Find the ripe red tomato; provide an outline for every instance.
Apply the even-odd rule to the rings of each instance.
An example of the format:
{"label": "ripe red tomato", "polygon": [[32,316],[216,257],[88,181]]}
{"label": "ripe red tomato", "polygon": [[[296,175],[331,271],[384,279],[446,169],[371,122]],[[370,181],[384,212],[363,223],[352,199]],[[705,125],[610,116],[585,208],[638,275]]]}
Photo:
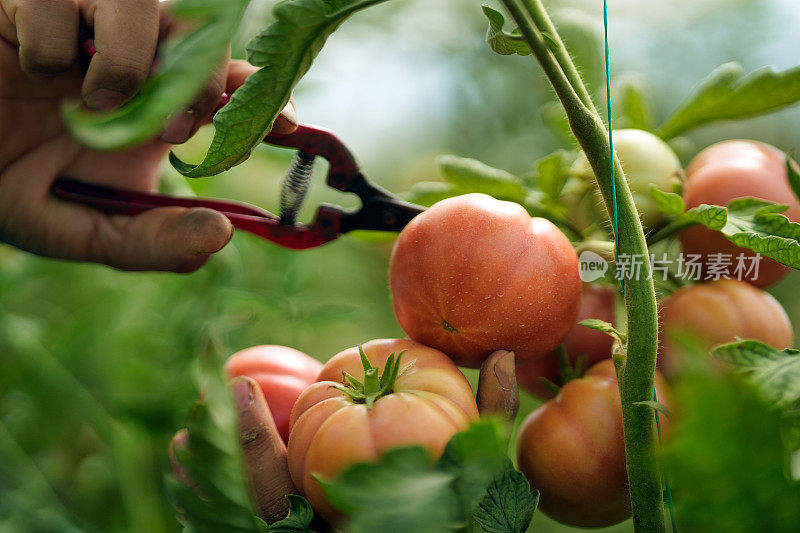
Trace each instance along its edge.
{"label": "ripe red tomato", "polygon": [[[531,487],[540,491],[539,509],[552,518],[565,524],[581,527],[604,527],[620,522],[631,515],[624,447],[621,403],[612,360],[607,359],[590,368],[584,377],[568,382],[557,396],[530,414],[521,427],[517,443],[518,466],[530,483]],[[656,389],[659,402],[669,406],[670,401],[664,380],[656,374]],[[666,417],[659,414],[663,429],[666,433]]]}
{"label": "ripe red tomato", "polygon": [[[743,140],[731,140],[712,145],[698,154],[688,167],[684,198],[689,208],[702,204],[725,205],[735,198],[753,197],[791,206],[784,214],[792,221],[800,221],[800,203],[794,194],[788,181],[785,154],[776,148],[760,142]],[[739,278],[736,268],[738,255],[743,253],[747,259],[755,256],[753,252],[736,246],[719,233],[700,226],[692,226],[681,232],[680,237],[683,253],[688,254],[701,254],[703,265],[708,266],[711,254],[725,254],[732,264],[727,269],[723,264],[721,269],[730,277]],[[760,287],[769,286],[786,276],[791,269],[763,256],[758,266],[758,275],[753,272],[740,278]],[[750,260],[746,259],[745,265],[750,266]]]}
{"label": "ripe red tomato", "polygon": [[390,282],[395,313],[401,326],[410,338],[443,351],[459,365],[476,368],[492,352],[499,349],[515,351],[517,361],[527,361],[547,354],[559,344],[573,324],[578,311],[581,285],[577,257],[569,241],[555,225],[543,218],[533,218],[518,204],[497,200],[484,194],[469,194],[439,202],[411,222],[400,235],[392,255],[390,270]]}
{"label": "ripe red tomato", "polygon": [[[574,368],[579,358],[583,359],[584,369],[600,361],[610,357],[613,341],[612,337],[604,333],[579,325],[580,321],[592,318],[614,324],[615,314],[615,290],[612,286],[589,283],[585,283],[582,288],[580,308],[576,321],[565,337],[563,344],[569,362]],[[517,378],[520,385],[533,394],[548,398],[552,396],[552,392],[542,383],[541,376],[559,385],[561,380],[557,351],[544,357],[517,365]]]}
{"label": "ripe red tomato", "polygon": [[677,348],[670,338],[677,333],[688,334],[700,341],[708,348],[740,339],[759,340],[778,349],[790,348],[793,343],[793,329],[785,310],[770,294],[747,283],[734,280],[720,280],[712,282],[688,286],[678,290],[660,303],[660,319],[661,328],[659,358],[659,367],[668,377],[675,372],[678,361]]}
{"label": "ripe red tomato", "polygon": [[289,347],[274,345],[252,346],[230,356],[225,365],[226,374],[230,377],[247,376],[256,381],[261,388],[281,436],[287,442],[289,435],[289,420],[292,408],[300,394],[311,384],[315,382],[322,367],[322,363],[304,353]]}
{"label": "ripe red tomato", "polygon": [[[358,347],[343,351],[327,362],[319,375],[319,381],[307,389],[299,398],[292,413],[288,452],[289,470],[296,486],[320,515],[330,521],[339,520],[339,514],[327,501],[313,474],[333,480],[340,472],[353,463],[374,460],[390,449],[403,446],[420,445],[427,449],[434,460],[440,456],[446,444],[454,434],[466,428],[478,415],[477,406],[469,382],[449,358],[441,352],[410,340],[383,339],[369,342],[361,347],[369,363],[388,372],[391,353],[400,357],[396,381],[381,395],[367,377]],[[352,381],[342,379],[345,373],[359,381],[367,399],[350,385],[350,393],[341,390]]]}

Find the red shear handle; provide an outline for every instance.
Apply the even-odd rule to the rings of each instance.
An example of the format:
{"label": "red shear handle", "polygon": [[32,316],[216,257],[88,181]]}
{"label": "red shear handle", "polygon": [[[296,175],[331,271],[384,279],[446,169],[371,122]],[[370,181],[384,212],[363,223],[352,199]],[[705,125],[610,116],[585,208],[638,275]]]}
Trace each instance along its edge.
{"label": "red shear handle", "polygon": [[278,217],[262,209],[245,203],[195,198],[181,198],[107,187],[60,177],[52,186],[53,195],[63,199],[81,203],[102,210],[132,216],[154,208],[169,206],[191,207],[203,207],[213,209],[225,215],[235,228],[252,233],[290,249],[300,250],[316,247],[336,239],[341,231],[343,211],[330,206],[320,206],[314,222],[309,226],[280,224]]}
{"label": "red shear handle", "polygon": [[333,131],[320,127],[301,123],[294,132],[289,134],[282,134],[270,133],[264,138],[264,142],[272,145],[299,149],[309,154],[322,157],[330,163],[327,181],[328,185],[339,190],[347,192],[351,190],[352,185],[361,175],[360,168],[354,156],[339,137]]}

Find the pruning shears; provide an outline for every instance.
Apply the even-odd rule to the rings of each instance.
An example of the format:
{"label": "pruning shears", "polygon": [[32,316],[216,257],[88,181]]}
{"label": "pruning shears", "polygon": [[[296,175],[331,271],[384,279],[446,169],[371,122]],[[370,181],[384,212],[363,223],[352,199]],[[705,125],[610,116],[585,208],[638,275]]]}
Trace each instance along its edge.
{"label": "pruning shears", "polygon": [[[53,184],[52,193],[60,198],[81,203],[106,211],[129,215],[134,215],[150,209],[166,206],[199,207],[211,208],[225,215],[236,228],[255,234],[284,247],[297,250],[313,248],[337,239],[340,235],[355,230],[371,230],[399,232],[425,208],[407,202],[370,181],[360,168],[353,154],[334,132],[318,126],[302,124],[291,134],[268,134],[262,141],[270,145],[297,149],[298,153],[290,165],[280,191],[280,216],[251,205],[227,200],[174,197],[95,185],[61,177]],[[311,225],[296,222],[297,214],[308,190],[315,160],[318,156],[327,160],[330,166],[327,176],[327,185],[343,192],[356,194],[363,204],[360,209],[350,212],[336,205],[321,204]],[[91,55],[93,45],[87,40],[83,47],[86,54]]]}
{"label": "pruning shears", "polygon": [[[333,131],[302,123],[295,132],[286,135],[268,134],[263,142],[276,146],[299,149],[289,169],[280,191],[280,217],[249,204],[225,200],[175,197],[100,186],[60,177],[53,185],[52,190],[57,197],[86,204],[102,210],[129,215],[134,215],[150,209],[166,206],[205,207],[219,211],[229,219],[234,227],[254,234],[287,248],[298,250],[316,247],[334,240],[342,234],[355,230],[371,230],[399,232],[425,208],[407,202],[370,181],[363,173],[351,152]],[[316,156],[326,159],[330,165],[327,177],[327,185],[344,192],[355,193],[363,203],[359,210],[350,212],[336,205],[321,204],[311,225],[296,222],[296,216],[308,190]]]}

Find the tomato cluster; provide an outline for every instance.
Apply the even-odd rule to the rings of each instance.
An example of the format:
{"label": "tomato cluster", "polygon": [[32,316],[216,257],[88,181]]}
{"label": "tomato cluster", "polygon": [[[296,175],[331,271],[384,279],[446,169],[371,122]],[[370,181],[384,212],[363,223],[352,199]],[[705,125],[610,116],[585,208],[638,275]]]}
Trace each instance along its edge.
{"label": "tomato cluster", "polygon": [[[249,375],[259,382],[283,438],[288,441],[288,468],[295,485],[321,516],[335,524],[342,516],[326,499],[318,480],[333,479],[354,462],[375,460],[386,450],[416,443],[437,458],[450,438],[479,416],[472,387],[456,365],[477,368],[497,349],[516,353],[518,384],[546,401],[522,423],[517,442],[518,466],[541,496],[540,510],[562,523],[583,527],[608,526],[631,516],[623,433],[621,400],[612,358],[613,337],[578,324],[587,318],[616,323],[617,288],[604,283],[581,283],[577,256],[569,239],[551,221],[530,216],[520,205],[475,193],[440,201],[411,222],[400,235],[391,257],[389,280],[397,320],[410,339],[375,340],[341,352],[322,365],[311,357],[286,347],[268,346],[251,348],[233,355],[225,366],[230,376]],[[682,187],[688,207],[709,203],[724,205],[734,197],[753,196],[790,205],[787,217],[800,221],[800,205],[789,188],[785,154],[772,147],[750,141],[730,141],[707,148],[690,163],[685,180],[677,157],[665,143],[645,131],[617,131],[617,147],[645,226],[652,229],[664,223],[649,192],[652,184],[667,191]],[[756,339],[781,349],[794,343],[788,316],[774,298],[760,288],[778,280],[787,273],[785,267],[766,260],[759,273],[740,281],[724,279],[687,285],[660,301],[659,367],[670,378],[681,369],[681,335],[688,335],[706,349],[738,339]],[[693,226],[679,235],[684,252],[698,254],[706,270],[715,253],[744,253],[718,234]],[[658,402],[668,407],[671,397],[664,378],[657,371],[655,393]],[[581,179],[592,172],[581,155],[570,170]],[[657,411],[665,439],[668,435],[669,421]]]}

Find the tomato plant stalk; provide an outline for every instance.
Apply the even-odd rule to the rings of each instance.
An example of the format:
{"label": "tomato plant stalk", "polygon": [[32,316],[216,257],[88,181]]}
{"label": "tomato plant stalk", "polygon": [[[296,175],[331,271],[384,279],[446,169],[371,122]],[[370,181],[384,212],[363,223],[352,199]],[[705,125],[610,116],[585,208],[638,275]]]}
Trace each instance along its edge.
{"label": "tomato plant stalk", "polygon": [[570,126],[592,166],[610,216],[613,220],[612,208],[615,188],[618,210],[619,256],[638,259],[639,272],[625,278],[625,296],[628,324],[628,341],[625,349],[626,355],[619,370],[619,383],[622,402],[626,458],[635,531],[640,532],[663,532],[665,527],[661,478],[655,456],[655,427],[653,410],[641,404],[653,399],[658,330],[656,300],[653,282],[650,275],[649,253],[643,229],[619,160],[611,154],[608,133],[570,56],[540,0],[502,0],[547,76],[566,111]]}

